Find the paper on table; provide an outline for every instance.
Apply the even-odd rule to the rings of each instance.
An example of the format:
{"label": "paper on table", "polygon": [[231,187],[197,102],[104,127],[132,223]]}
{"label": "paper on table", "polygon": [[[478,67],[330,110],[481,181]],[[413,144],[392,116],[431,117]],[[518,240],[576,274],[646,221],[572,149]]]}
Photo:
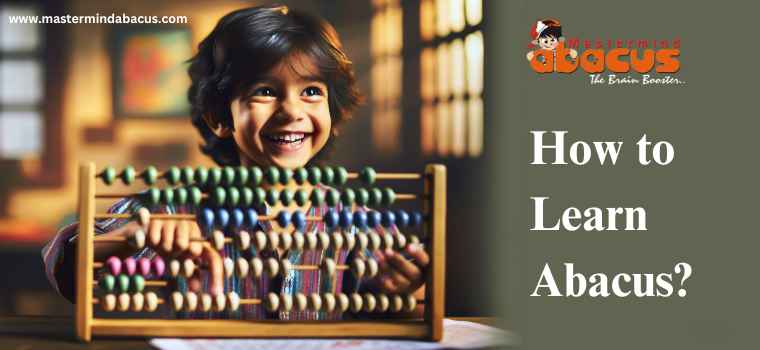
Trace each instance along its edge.
{"label": "paper on table", "polygon": [[286,350],[301,350],[305,349],[326,350],[373,350],[388,349],[411,350],[454,349],[469,349],[513,345],[515,341],[515,336],[503,330],[471,322],[450,320],[446,319],[444,323],[444,339],[438,343],[418,341],[371,339],[189,339],[157,338],[150,341],[151,345],[162,350],[267,350],[275,349]]}

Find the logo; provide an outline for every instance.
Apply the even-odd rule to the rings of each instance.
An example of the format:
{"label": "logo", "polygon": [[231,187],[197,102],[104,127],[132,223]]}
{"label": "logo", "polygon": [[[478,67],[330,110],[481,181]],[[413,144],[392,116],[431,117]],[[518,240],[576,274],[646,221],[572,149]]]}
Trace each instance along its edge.
{"label": "logo", "polygon": [[634,84],[647,85],[675,85],[686,84],[683,80],[676,77],[681,65],[680,56],[681,39],[648,39],[576,38],[566,39],[563,35],[563,28],[558,19],[548,18],[534,22],[530,31],[531,42],[526,57],[532,70],[540,74],[555,73],[569,74],[579,72],[589,73],[590,85],[630,85]]}

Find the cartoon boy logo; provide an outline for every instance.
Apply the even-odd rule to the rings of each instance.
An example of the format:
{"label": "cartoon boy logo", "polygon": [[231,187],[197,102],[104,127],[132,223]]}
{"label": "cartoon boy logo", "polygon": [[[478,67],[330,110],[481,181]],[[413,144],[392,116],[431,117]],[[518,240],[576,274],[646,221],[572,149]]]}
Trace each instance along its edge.
{"label": "cartoon boy logo", "polygon": [[[538,45],[538,49],[529,51],[526,56],[529,62],[535,58],[545,63],[546,58],[545,54],[551,52],[554,59],[551,61],[556,62],[557,47],[566,39],[562,35],[562,29],[559,20],[548,18],[535,22],[531,28],[530,35],[532,40],[530,47],[532,48]],[[569,54],[573,60],[577,57],[577,51],[573,49],[568,49]],[[541,49],[543,54],[538,54]]]}

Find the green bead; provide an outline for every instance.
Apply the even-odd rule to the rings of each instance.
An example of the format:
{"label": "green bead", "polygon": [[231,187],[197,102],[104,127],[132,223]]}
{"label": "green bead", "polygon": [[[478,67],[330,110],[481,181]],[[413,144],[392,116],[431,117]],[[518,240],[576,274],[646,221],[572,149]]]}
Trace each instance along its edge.
{"label": "green bead", "polygon": [[182,182],[186,185],[190,185],[193,184],[194,180],[194,172],[192,168],[188,166],[182,168],[181,173],[181,178]]}
{"label": "green bead", "polygon": [[250,178],[251,185],[256,186],[260,185],[262,181],[263,177],[263,172],[260,167],[257,166],[253,166],[249,168]]}
{"label": "green bead", "polygon": [[395,191],[391,188],[385,187],[382,191],[382,205],[385,206],[390,206],[395,202],[396,196]]}
{"label": "green bead", "polygon": [[249,179],[249,169],[243,166],[239,166],[236,170],[236,176],[237,184],[241,186],[242,186],[246,185]]}
{"label": "green bead", "polygon": [[172,166],[165,172],[163,176],[167,181],[170,185],[175,185],[180,181],[181,173],[180,169],[176,166]]}
{"label": "green bead", "polygon": [[308,180],[309,175],[308,170],[305,170],[307,169],[300,167],[302,168],[298,168],[294,171],[293,178],[297,184],[302,185]]}
{"label": "green bead", "polygon": [[217,167],[209,169],[209,171],[207,183],[208,186],[217,186],[221,184],[222,176],[222,169]]}
{"label": "green bead", "polygon": [[243,206],[248,207],[250,207],[253,203],[253,198],[254,194],[252,189],[245,187],[244,187],[240,189],[242,202]]}
{"label": "green bead", "polygon": [[109,293],[113,291],[115,286],[115,279],[113,275],[109,274],[104,274],[101,278],[98,285],[104,292],[108,292]]}
{"label": "green bead", "polygon": [[314,188],[311,193],[310,198],[311,203],[313,207],[321,207],[325,200],[325,195],[323,191],[319,189],[315,188]]}
{"label": "green bead", "polygon": [[226,192],[224,188],[222,187],[216,187],[214,190],[213,201],[214,205],[219,206],[224,206],[226,198]]}
{"label": "green bead", "polygon": [[188,196],[188,192],[186,188],[182,187],[174,190],[177,204],[181,205],[185,205],[187,202]]}
{"label": "green bead", "polygon": [[381,190],[377,188],[372,188],[369,192],[369,200],[368,205],[371,207],[377,207],[381,205],[382,201],[382,197],[383,195]]}
{"label": "green bead", "polygon": [[283,189],[280,193],[280,194],[279,198],[282,205],[286,206],[290,205],[293,201],[294,194],[291,190],[285,189]]}
{"label": "green bead", "polygon": [[240,193],[238,189],[234,187],[231,187],[227,189],[227,202],[230,207],[235,207],[238,205],[240,197]]}
{"label": "green bead", "polygon": [[347,207],[351,207],[353,204],[355,200],[355,193],[352,189],[348,188],[345,188],[341,194],[341,198],[340,198],[343,205]]}
{"label": "green bead", "polygon": [[362,206],[367,206],[367,205],[369,201],[369,192],[364,188],[360,188],[355,191],[356,196],[355,201],[357,205]]}
{"label": "green bead", "polygon": [[172,188],[166,188],[162,190],[162,198],[163,203],[168,205],[172,205],[174,201],[174,192]]}
{"label": "green bead", "polygon": [[123,183],[127,185],[131,185],[134,181],[136,172],[132,166],[128,166],[122,171],[121,175],[121,179]]}
{"label": "green bead", "polygon": [[266,171],[265,176],[268,183],[273,185],[278,183],[279,181],[280,172],[278,168],[274,166],[270,166]]}
{"label": "green bead", "polygon": [[222,170],[223,173],[222,184],[228,186],[234,185],[235,177],[235,169],[229,166],[225,166]]}
{"label": "green bead", "polygon": [[196,206],[200,205],[202,198],[202,194],[201,190],[197,187],[194,186],[190,188],[190,195],[191,203],[195,206]]}
{"label": "green bead", "polygon": [[326,192],[325,200],[326,204],[330,207],[336,207],[340,200],[340,194],[337,190],[333,189],[328,189]]}
{"label": "green bead", "polygon": [[332,185],[334,182],[335,174],[334,170],[330,167],[326,166],[322,168],[322,183],[326,185]]}
{"label": "green bead", "polygon": [[341,186],[345,184],[347,182],[348,178],[348,172],[344,167],[340,166],[335,168],[335,185]]}
{"label": "green bead", "polygon": [[284,185],[287,185],[290,181],[293,175],[293,171],[290,169],[285,168],[280,171],[279,182]]}
{"label": "green bead", "polygon": [[197,184],[201,186],[205,184],[208,179],[208,170],[204,167],[200,166],[195,169],[195,184]]}
{"label": "green bead", "polygon": [[146,194],[146,200],[149,205],[154,206],[158,205],[160,202],[161,196],[161,192],[159,189],[155,188],[149,188]]}
{"label": "green bead", "polygon": [[273,206],[277,204],[279,198],[279,194],[277,190],[273,189],[270,189],[266,191],[266,201],[269,205]]}
{"label": "green bead", "polygon": [[264,206],[264,205],[266,201],[266,194],[265,190],[259,187],[258,187],[253,190],[253,202],[254,206],[260,207]]}
{"label": "green bead", "polygon": [[294,199],[297,205],[300,206],[304,206],[309,200],[308,196],[305,190],[301,189],[297,189],[294,195]]}
{"label": "green bead", "polygon": [[157,169],[153,166],[148,166],[143,172],[141,175],[145,184],[150,185],[154,185],[156,182],[158,177],[158,173]]}
{"label": "green bead", "polygon": [[374,169],[370,167],[366,167],[361,170],[361,171],[359,175],[360,180],[365,183],[365,184],[370,185],[374,184],[376,180],[376,173]]}
{"label": "green bead", "polygon": [[308,180],[310,184],[315,185],[319,184],[322,180],[322,173],[321,169],[315,166],[313,166],[308,169]]}
{"label": "green bead", "polygon": [[141,275],[135,274],[137,275],[132,276],[132,280],[131,282],[133,291],[137,293],[139,293],[143,291],[145,286],[145,280],[143,276]]}
{"label": "green bead", "polygon": [[119,290],[123,293],[125,293],[129,291],[130,279],[128,275],[124,274],[120,274],[118,277],[118,284]]}
{"label": "green bead", "polygon": [[116,177],[116,172],[114,168],[109,166],[109,167],[104,168],[104,170],[99,175],[102,179],[105,184],[109,185],[113,184],[114,181]]}

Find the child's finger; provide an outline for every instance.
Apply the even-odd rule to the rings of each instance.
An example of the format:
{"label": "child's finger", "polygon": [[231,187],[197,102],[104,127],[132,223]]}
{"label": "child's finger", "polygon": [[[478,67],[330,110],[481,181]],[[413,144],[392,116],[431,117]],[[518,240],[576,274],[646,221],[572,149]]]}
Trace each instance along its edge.
{"label": "child's finger", "polygon": [[181,220],[177,225],[175,238],[174,245],[177,250],[183,252],[187,250],[189,246],[190,222],[185,220]]}
{"label": "child's finger", "polygon": [[203,243],[203,252],[202,257],[206,262],[208,266],[209,276],[209,290],[212,296],[215,296],[223,293],[224,289],[223,280],[224,276],[222,259],[218,252],[208,243]]}
{"label": "child's finger", "polygon": [[156,247],[160,244],[161,240],[162,228],[163,224],[163,220],[150,220],[150,227],[148,235],[148,242],[152,247]]}
{"label": "child's finger", "polygon": [[388,272],[388,276],[392,279],[397,288],[397,291],[402,291],[406,290],[411,286],[412,282],[405,276],[400,272],[396,270],[392,270]]}
{"label": "child's finger", "polygon": [[[203,247],[202,243],[197,241],[189,242],[189,250],[190,254],[197,257],[201,255]],[[202,234],[197,224],[193,222],[191,226],[189,235],[191,239],[196,238],[201,238]]]}
{"label": "child's finger", "polygon": [[388,270],[388,266],[387,259],[385,255],[381,250],[378,250],[373,253],[374,257],[378,264],[379,271],[386,271]]}
{"label": "child's finger", "polygon": [[198,277],[194,276],[187,281],[187,286],[189,291],[196,292],[200,292],[202,288],[202,284],[200,279]]}
{"label": "child's finger", "polygon": [[399,292],[399,288],[395,283],[391,277],[385,275],[380,278],[379,285],[382,290],[386,293],[390,294],[394,294]]}
{"label": "child's finger", "polygon": [[399,272],[405,276],[409,280],[416,281],[420,279],[421,273],[420,269],[413,263],[403,257],[402,255],[394,253],[393,255],[388,257],[388,261],[390,265],[394,268],[394,270]]}
{"label": "child's finger", "polygon": [[172,220],[167,220],[164,224],[162,228],[161,241],[161,247],[164,252],[168,254],[172,252],[176,227],[176,221]]}
{"label": "child's finger", "polygon": [[421,267],[426,267],[429,263],[429,256],[425,250],[421,248],[418,244],[410,244],[406,247],[406,251],[410,258],[412,258],[417,266]]}

